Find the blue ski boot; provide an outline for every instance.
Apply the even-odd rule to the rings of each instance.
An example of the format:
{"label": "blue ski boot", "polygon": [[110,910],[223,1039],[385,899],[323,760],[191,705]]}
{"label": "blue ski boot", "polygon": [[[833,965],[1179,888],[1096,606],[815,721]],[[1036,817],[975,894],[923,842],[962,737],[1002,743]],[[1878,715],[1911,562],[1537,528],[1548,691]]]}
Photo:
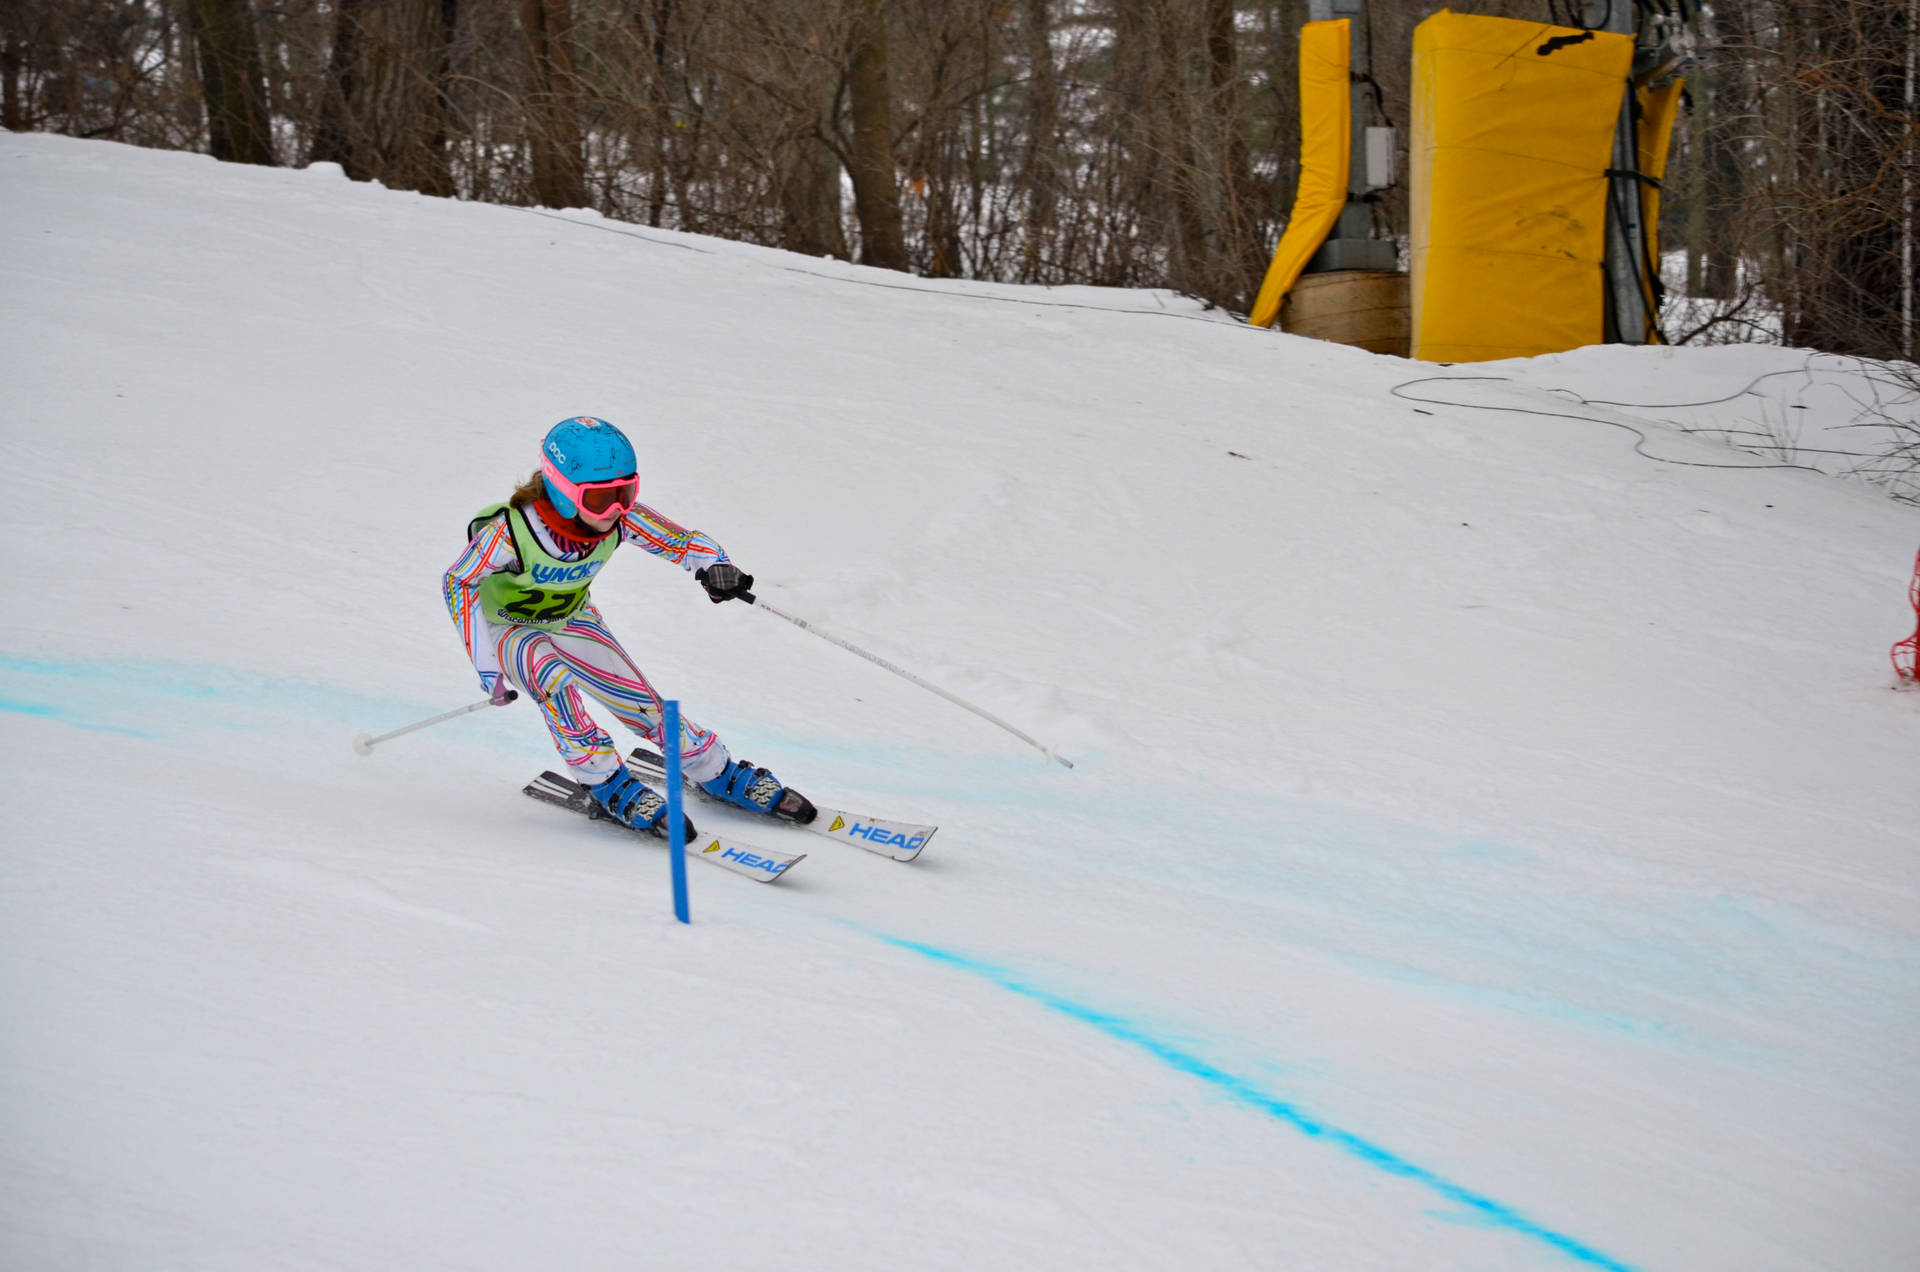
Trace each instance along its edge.
{"label": "blue ski boot", "polygon": [[[663,796],[641,782],[623,764],[612,776],[585,789],[605,816],[631,829],[648,833],[664,839],[668,837],[667,802]],[[697,834],[690,819],[683,816],[686,840],[691,841]]]}
{"label": "blue ski boot", "polygon": [[785,787],[767,769],[754,767],[748,760],[732,761],[717,777],[699,784],[705,792],[716,799],[750,811],[805,825],[813,821],[817,814],[815,806],[798,792]]}

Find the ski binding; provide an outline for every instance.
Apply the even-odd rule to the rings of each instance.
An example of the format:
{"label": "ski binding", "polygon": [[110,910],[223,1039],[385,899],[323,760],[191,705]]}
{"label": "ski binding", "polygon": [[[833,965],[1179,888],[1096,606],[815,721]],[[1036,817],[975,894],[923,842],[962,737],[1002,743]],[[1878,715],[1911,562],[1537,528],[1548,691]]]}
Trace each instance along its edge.
{"label": "ski binding", "polygon": [[[872,817],[822,805],[816,805],[816,815],[807,822],[785,822],[795,827],[901,861],[910,861],[916,858],[937,831],[938,827]],[[635,748],[627,758],[628,768],[664,785],[664,757],[645,748]],[[685,782],[687,790],[705,800],[731,809],[735,806],[710,795],[696,784]]]}
{"label": "ski binding", "polygon": [[[762,848],[726,837],[702,832],[690,837],[685,848],[686,854],[762,882],[775,882],[807,855],[780,852]],[[523,788],[525,795],[568,809],[594,820],[618,824],[608,817],[582,785],[552,771],[546,771]],[[665,846],[666,838],[647,832],[630,832]]]}

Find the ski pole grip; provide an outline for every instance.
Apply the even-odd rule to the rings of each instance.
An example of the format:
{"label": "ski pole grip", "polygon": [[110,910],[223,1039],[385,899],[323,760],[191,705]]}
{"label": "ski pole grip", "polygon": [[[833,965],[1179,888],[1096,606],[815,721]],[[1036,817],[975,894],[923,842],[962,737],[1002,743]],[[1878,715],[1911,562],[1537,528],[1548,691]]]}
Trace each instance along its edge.
{"label": "ski pole grip", "polygon": [[737,594],[739,598],[750,604],[754,604],[756,599],[752,592],[743,590]]}

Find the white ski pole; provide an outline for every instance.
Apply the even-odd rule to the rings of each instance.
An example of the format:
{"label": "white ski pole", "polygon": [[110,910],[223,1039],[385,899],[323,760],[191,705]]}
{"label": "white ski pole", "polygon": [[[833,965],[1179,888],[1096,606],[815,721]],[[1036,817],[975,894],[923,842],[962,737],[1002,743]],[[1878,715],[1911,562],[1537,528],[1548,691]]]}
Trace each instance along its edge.
{"label": "white ski pole", "polygon": [[375,746],[388,740],[492,706],[492,697],[416,722],[377,736],[362,732],[353,739],[353,750],[363,756],[371,755]]}
{"label": "white ski pole", "polygon": [[1000,718],[944,689],[892,663],[818,627],[804,619],[788,613],[749,593],[742,593],[740,597],[757,608],[791,623],[955,704],[1006,731],[1042,753],[1047,758],[1070,769],[1074,767],[1071,760]]}

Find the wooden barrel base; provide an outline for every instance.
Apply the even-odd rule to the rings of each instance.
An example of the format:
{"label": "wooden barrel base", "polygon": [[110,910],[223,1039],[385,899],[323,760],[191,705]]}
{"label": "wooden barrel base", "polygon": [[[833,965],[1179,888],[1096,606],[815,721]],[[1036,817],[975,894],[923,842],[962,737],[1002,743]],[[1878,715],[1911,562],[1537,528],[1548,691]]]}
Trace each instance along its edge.
{"label": "wooden barrel base", "polygon": [[1301,275],[1281,309],[1280,324],[1282,331],[1404,357],[1410,354],[1410,277],[1399,271],[1366,271],[1348,270]]}

